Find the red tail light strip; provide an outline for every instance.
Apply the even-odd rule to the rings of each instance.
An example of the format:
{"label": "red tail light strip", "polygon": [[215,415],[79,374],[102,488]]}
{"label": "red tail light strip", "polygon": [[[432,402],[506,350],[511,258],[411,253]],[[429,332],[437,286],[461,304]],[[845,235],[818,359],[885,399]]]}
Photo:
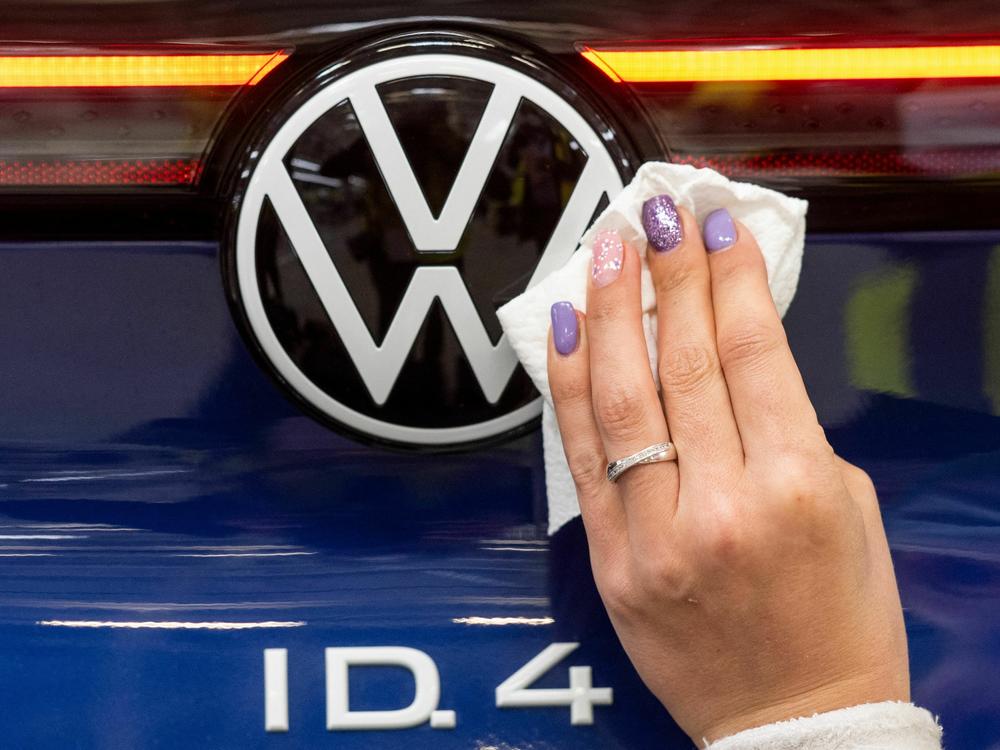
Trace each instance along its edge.
{"label": "red tail light strip", "polygon": [[231,86],[254,85],[288,57],[284,52],[257,54],[89,55],[44,56],[40,55],[0,56],[0,88],[32,88],[79,87],[111,88],[124,87]]}
{"label": "red tail light strip", "polygon": [[147,160],[57,161],[20,161],[0,160],[0,186],[123,186],[193,185],[200,174],[200,161],[196,159],[151,159]]}
{"label": "red tail light strip", "polygon": [[636,49],[596,46],[582,47],[581,54],[614,81],[631,83],[773,81],[969,78],[1000,78],[1000,45],[913,46],[909,47],[780,48],[762,47],[699,49],[657,49],[648,44]]}

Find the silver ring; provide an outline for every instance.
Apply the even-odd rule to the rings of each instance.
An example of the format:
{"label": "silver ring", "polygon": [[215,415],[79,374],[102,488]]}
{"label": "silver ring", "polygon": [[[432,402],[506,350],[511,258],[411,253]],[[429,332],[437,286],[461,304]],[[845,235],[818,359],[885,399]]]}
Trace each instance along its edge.
{"label": "silver ring", "polygon": [[629,469],[641,464],[649,464],[667,461],[677,461],[677,452],[674,444],[668,441],[655,444],[628,456],[609,463],[607,467],[607,478],[609,482],[614,483]]}

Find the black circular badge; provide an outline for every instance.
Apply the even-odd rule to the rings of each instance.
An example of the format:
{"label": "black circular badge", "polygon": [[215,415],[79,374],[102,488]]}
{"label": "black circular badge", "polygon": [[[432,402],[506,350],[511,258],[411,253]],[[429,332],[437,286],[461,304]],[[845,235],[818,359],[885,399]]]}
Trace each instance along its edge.
{"label": "black circular badge", "polygon": [[524,57],[446,41],[421,45],[411,36],[320,74],[293,99],[250,152],[229,251],[235,294],[258,352],[292,393],[333,425],[387,444],[440,448],[480,443],[515,431],[536,419],[542,402],[505,339],[495,310],[568,260],[597,211],[619,190],[629,165],[610,129],[566,84]]}

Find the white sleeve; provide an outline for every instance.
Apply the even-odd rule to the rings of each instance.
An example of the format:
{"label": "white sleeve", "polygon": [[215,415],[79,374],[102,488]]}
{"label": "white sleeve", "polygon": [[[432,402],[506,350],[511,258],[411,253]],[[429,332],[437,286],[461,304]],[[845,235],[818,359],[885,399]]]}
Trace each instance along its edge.
{"label": "white sleeve", "polygon": [[780,722],[747,730],[704,746],[708,750],[829,750],[833,748],[850,748],[854,750],[942,750],[942,729],[930,713],[909,703],[895,702],[884,702],[862,705]]}

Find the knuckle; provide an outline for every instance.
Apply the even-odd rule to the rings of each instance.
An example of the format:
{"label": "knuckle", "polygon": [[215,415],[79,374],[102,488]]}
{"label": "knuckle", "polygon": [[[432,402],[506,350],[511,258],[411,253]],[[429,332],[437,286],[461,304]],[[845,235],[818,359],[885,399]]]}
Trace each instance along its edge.
{"label": "knuckle", "polygon": [[792,513],[805,513],[815,509],[817,505],[816,501],[830,491],[831,487],[827,481],[828,475],[823,466],[804,452],[780,459],[774,466],[771,482],[774,496],[785,511]]}
{"label": "knuckle", "polygon": [[640,389],[627,384],[618,384],[606,388],[594,395],[594,411],[599,422],[608,434],[621,438],[629,438],[640,434],[645,431],[646,421],[646,414]]}
{"label": "knuckle", "polygon": [[737,241],[743,251],[735,255],[731,255],[726,258],[726,262],[714,265],[712,269],[713,280],[727,282],[748,276],[767,273],[765,261],[754,238],[743,228]]}
{"label": "knuckle", "polygon": [[592,302],[588,298],[587,313],[587,323],[590,328],[597,328],[610,326],[620,319],[620,312],[618,308],[607,300],[595,300]]}
{"label": "knuckle", "polygon": [[785,345],[784,333],[777,327],[761,323],[746,324],[720,335],[718,341],[719,356],[724,366],[733,367],[751,366],[758,362],[767,360]]}
{"label": "knuckle", "polygon": [[807,496],[815,492],[814,468],[806,457],[802,455],[785,458],[780,464],[778,479],[786,489],[786,494],[794,496]]}
{"label": "knuckle", "polygon": [[845,462],[844,467],[844,471],[846,482],[852,495],[860,495],[873,498],[876,494],[876,489],[873,480],[867,472],[857,466]]}
{"label": "knuckle", "polygon": [[845,520],[844,509],[849,503],[851,480],[831,458],[832,450],[820,446],[798,450],[794,453],[780,451],[767,471],[767,477],[759,488],[764,494],[768,531],[775,540],[786,539],[791,535],[801,543],[819,547],[825,546],[838,536]]}
{"label": "knuckle", "polygon": [[807,472],[813,476],[828,475],[835,466],[835,455],[831,446],[826,442],[822,429],[818,425],[814,427],[800,427],[786,436],[783,443],[779,443],[775,453],[784,470],[794,473]]}
{"label": "knuckle", "polygon": [[606,480],[606,458],[602,451],[591,445],[568,447],[565,452],[570,473],[579,493],[585,495],[592,493],[601,487]]}
{"label": "knuckle", "polygon": [[874,489],[874,484],[869,474],[858,466],[845,462],[845,469],[851,482],[867,489]]}
{"label": "knuckle", "polygon": [[836,454],[828,440],[824,429],[820,423],[811,402],[808,406],[809,410],[809,420],[805,429],[804,438],[799,441],[799,445],[808,446],[807,450],[813,459],[831,465],[836,464]]}
{"label": "knuckle", "polygon": [[637,575],[641,582],[642,589],[657,598],[678,601],[688,598],[693,589],[691,572],[676,555],[665,552],[642,555],[636,561]]}
{"label": "knuckle", "polygon": [[637,612],[641,607],[644,598],[639,591],[633,578],[625,569],[606,572],[598,578],[598,587],[604,604],[610,612],[621,615]]}
{"label": "knuckle", "polygon": [[707,264],[700,265],[690,262],[684,262],[678,255],[678,263],[669,264],[669,268],[660,268],[658,273],[654,273],[653,280],[656,293],[658,298],[674,295],[681,291],[687,290],[700,285],[708,285]]}
{"label": "knuckle", "polygon": [[681,396],[699,393],[718,376],[720,367],[718,357],[706,347],[698,345],[686,345],[667,349],[661,357],[658,371],[660,382],[664,389]]}
{"label": "knuckle", "polygon": [[747,546],[747,538],[746,527],[727,514],[715,520],[707,529],[705,543],[707,555],[718,562],[726,562],[730,563],[743,557]]}
{"label": "knuckle", "polygon": [[550,378],[550,385],[553,401],[560,404],[574,405],[584,402],[590,402],[590,385],[588,377],[572,376]]}

